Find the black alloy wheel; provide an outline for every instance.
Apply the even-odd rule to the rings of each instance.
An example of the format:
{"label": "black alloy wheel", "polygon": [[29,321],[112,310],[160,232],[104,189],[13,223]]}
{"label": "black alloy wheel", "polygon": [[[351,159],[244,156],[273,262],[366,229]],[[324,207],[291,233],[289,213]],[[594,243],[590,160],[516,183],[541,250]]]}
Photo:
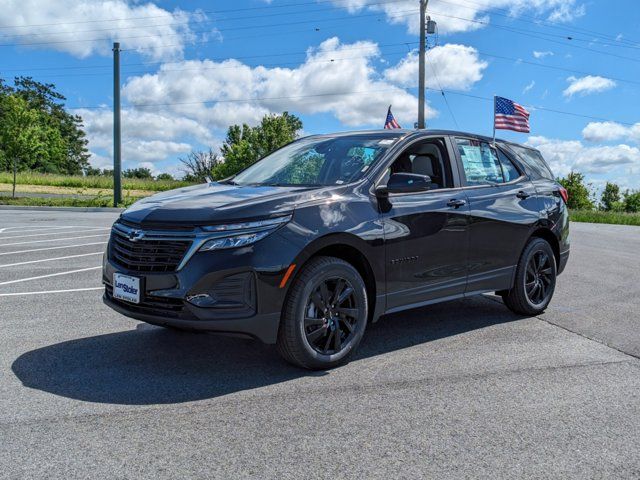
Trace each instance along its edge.
{"label": "black alloy wheel", "polygon": [[538,250],[529,259],[526,270],[525,286],[525,290],[527,297],[532,304],[537,305],[543,304],[551,292],[550,288],[552,284],[553,280],[554,271],[551,263],[554,262],[544,250]]}
{"label": "black alloy wheel", "polygon": [[322,280],[309,296],[305,310],[304,327],[307,341],[312,348],[321,354],[328,355],[337,353],[353,339],[359,315],[354,289],[348,281],[342,278],[332,278],[330,279]]}
{"label": "black alloy wheel", "polygon": [[346,261],[332,257],[318,257],[310,260],[301,270],[292,283],[284,306],[278,335],[277,348],[284,359],[293,364],[307,369],[328,369],[346,362],[355,350],[362,338],[368,320],[368,304],[366,286],[358,271]]}
{"label": "black alloy wheel", "polygon": [[514,286],[509,290],[500,292],[506,306],[516,313],[524,315],[538,315],[546,309],[554,293],[556,283],[557,267],[553,250],[550,245],[545,239],[535,237],[529,240],[522,253],[516,269]]}

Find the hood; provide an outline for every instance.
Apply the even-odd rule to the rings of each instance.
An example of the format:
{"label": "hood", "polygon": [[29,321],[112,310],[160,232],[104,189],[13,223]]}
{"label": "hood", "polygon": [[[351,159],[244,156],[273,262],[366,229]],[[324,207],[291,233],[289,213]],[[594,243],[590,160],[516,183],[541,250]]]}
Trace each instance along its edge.
{"label": "hood", "polygon": [[308,200],[327,188],[264,186],[243,186],[215,183],[209,183],[163,192],[143,199],[135,203],[122,214],[122,219],[138,224],[151,226],[155,224],[180,226],[181,225],[200,225],[224,223],[240,220],[267,217],[290,213],[298,203]]}

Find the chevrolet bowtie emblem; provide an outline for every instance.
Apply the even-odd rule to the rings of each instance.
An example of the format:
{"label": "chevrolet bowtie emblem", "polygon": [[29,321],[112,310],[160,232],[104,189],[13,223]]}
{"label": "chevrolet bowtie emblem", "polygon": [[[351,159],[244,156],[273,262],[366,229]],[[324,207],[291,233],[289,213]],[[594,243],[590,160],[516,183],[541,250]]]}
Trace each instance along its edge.
{"label": "chevrolet bowtie emblem", "polygon": [[129,239],[134,242],[139,240],[143,238],[144,236],[144,232],[140,230],[130,230],[128,234]]}

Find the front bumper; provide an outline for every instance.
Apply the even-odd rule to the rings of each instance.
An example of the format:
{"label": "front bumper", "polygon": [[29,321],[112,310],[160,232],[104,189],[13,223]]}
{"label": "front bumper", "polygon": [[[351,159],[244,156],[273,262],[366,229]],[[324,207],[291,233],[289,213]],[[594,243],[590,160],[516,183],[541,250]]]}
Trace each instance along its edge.
{"label": "front bumper", "polygon": [[[275,343],[286,289],[279,286],[297,251],[278,231],[251,246],[234,249],[195,253],[179,271],[164,273],[151,273],[132,270],[110,259],[108,247],[103,267],[103,282],[105,286],[104,303],[123,315],[152,324],[195,330],[244,334],[258,339],[266,343]],[[113,276],[116,272],[141,278],[141,300],[139,305],[112,298]]]}

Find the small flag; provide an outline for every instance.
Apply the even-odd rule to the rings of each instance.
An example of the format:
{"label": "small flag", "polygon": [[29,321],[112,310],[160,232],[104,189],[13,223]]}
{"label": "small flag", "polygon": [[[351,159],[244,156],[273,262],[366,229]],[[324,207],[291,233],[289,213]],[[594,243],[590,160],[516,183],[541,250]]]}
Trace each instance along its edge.
{"label": "small flag", "polygon": [[508,99],[501,97],[495,97],[494,122],[494,129],[500,129],[511,130],[519,132],[530,133],[529,116],[530,116],[529,112],[520,105]]}
{"label": "small flag", "polygon": [[384,127],[384,129],[400,129],[402,128],[395,119],[391,111],[391,106],[389,106],[389,107]]}

